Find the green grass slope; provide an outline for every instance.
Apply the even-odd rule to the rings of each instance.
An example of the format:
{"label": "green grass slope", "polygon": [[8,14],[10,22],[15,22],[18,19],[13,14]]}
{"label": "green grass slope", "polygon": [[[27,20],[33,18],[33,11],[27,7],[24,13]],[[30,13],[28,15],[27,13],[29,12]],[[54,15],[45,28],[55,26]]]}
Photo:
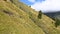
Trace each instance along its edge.
{"label": "green grass slope", "polygon": [[0,3],[0,34],[60,34],[60,30],[57,29],[54,24],[56,22],[54,21],[45,15],[43,13],[42,18],[43,19],[40,19],[36,16],[38,16],[38,12],[37,12],[24,4],[20,2],[17,1],[19,0],[8,0],[4,1],[6,0],[1,0]]}

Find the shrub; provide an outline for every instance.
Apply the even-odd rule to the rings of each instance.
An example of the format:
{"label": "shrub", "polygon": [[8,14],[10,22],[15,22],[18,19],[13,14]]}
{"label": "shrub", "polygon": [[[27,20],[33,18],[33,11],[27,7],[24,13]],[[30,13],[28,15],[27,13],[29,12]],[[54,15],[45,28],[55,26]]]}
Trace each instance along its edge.
{"label": "shrub", "polygon": [[29,7],[31,7],[30,5]]}
{"label": "shrub", "polygon": [[55,27],[56,27],[60,25],[60,20],[56,18],[55,19],[56,23],[55,21]]}
{"label": "shrub", "polygon": [[42,11],[40,9],[38,16],[39,19],[43,18],[42,17]]}

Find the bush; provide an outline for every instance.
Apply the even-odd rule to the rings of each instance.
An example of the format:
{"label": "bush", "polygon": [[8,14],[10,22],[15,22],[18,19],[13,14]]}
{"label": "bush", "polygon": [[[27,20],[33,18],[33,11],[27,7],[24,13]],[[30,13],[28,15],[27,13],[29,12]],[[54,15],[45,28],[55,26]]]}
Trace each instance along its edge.
{"label": "bush", "polygon": [[38,16],[39,19],[43,18],[42,17],[42,11],[40,9]]}
{"label": "bush", "polygon": [[56,18],[55,17],[56,24],[55,22],[55,27],[59,26],[60,24],[60,20]]}

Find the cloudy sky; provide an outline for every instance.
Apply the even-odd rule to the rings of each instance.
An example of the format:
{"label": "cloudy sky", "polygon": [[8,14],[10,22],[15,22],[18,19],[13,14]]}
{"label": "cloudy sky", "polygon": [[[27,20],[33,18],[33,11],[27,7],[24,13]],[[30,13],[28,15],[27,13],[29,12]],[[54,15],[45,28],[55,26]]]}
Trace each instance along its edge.
{"label": "cloudy sky", "polygon": [[22,2],[28,5],[31,5],[31,8],[35,9],[37,11],[42,10],[43,12],[54,11],[60,11],[60,0],[19,0]]}

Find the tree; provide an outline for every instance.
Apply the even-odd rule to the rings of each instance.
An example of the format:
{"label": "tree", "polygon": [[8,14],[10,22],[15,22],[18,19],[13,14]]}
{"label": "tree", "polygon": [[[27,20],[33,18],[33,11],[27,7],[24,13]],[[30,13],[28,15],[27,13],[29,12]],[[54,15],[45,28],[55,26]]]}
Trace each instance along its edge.
{"label": "tree", "polygon": [[31,7],[30,5],[29,7]]}
{"label": "tree", "polygon": [[42,11],[40,9],[38,16],[39,19],[43,18],[42,17]]}
{"label": "tree", "polygon": [[55,27],[56,27],[60,25],[60,20],[56,18],[55,19],[56,23],[55,21]]}

